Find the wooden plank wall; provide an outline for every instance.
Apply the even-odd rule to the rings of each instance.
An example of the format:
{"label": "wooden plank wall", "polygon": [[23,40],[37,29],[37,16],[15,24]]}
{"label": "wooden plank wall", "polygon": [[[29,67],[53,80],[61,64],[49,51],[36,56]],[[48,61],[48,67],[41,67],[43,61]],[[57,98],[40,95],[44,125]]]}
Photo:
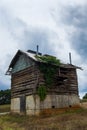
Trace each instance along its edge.
{"label": "wooden plank wall", "polygon": [[39,71],[37,67],[38,66],[32,66],[30,67],[20,71],[13,74],[12,73],[11,85],[12,93],[12,97],[16,97],[20,96],[24,94],[24,95],[28,95],[34,93],[35,91],[35,89],[38,83],[38,79]]}
{"label": "wooden plank wall", "polygon": [[52,92],[53,91],[59,94],[74,94],[78,95],[78,85],[77,78],[76,69],[74,68],[59,68],[56,75],[55,76],[54,81],[53,88]]}
{"label": "wooden plank wall", "polygon": [[[35,65],[20,71],[13,74],[12,75],[12,82],[11,86],[12,90],[12,98],[14,97],[18,97],[24,94],[25,96],[28,95],[36,93],[36,87],[37,87],[41,84],[45,84],[44,78],[43,78],[44,76],[39,70],[37,65]],[[48,93],[65,94],[74,94],[78,95],[78,85],[77,78],[76,69],[74,68],[58,68],[56,75],[55,73],[54,81],[51,87],[47,89],[48,91]]]}

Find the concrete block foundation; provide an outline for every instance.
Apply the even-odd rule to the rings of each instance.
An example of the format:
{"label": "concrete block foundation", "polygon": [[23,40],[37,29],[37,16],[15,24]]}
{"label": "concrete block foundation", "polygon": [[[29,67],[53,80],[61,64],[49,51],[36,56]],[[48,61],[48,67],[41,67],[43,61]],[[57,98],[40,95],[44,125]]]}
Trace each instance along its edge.
{"label": "concrete block foundation", "polygon": [[13,98],[15,99],[11,99],[11,112],[18,113],[20,113],[20,98]]}
{"label": "concrete block foundation", "polygon": [[[26,112],[26,115],[39,115],[40,111],[46,109],[58,108],[71,107],[80,105],[80,101],[78,96],[76,95],[47,95],[45,100],[44,101],[40,101],[40,99],[38,95],[28,95],[30,96],[26,96],[26,104],[25,108]],[[13,98],[15,99],[11,99],[11,111],[15,113],[20,113],[20,98]]]}

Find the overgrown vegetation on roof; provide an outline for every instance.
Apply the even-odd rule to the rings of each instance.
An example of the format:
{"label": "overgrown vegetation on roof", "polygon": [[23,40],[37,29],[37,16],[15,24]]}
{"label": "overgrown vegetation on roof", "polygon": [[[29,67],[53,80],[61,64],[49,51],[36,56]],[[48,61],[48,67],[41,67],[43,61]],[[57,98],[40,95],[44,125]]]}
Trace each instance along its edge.
{"label": "overgrown vegetation on roof", "polygon": [[41,86],[39,86],[38,90],[38,94],[39,96],[41,101],[43,101],[45,98],[47,94],[47,88],[50,88],[50,90],[53,84],[55,75],[57,70],[57,66],[52,67],[54,66],[50,66],[47,64],[42,64],[42,62],[39,66],[40,71],[44,74],[45,84]]}
{"label": "overgrown vegetation on roof", "polygon": [[[47,87],[48,87],[52,86],[54,78],[56,72],[58,67],[59,67],[61,63],[60,60],[55,57],[51,56],[42,56],[36,55],[36,58],[41,61],[44,62],[40,64],[39,67],[40,71],[44,74],[45,83]],[[49,63],[47,64],[42,64],[44,63]]]}
{"label": "overgrown vegetation on roof", "polygon": [[61,63],[59,59],[56,59],[56,57],[50,56],[42,56],[36,55],[36,58],[40,61],[42,62],[39,64],[39,68],[42,73],[44,74],[45,84],[46,85],[39,86],[38,90],[38,94],[41,100],[43,101],[44,100],[46,96],[46,92],[47,90],[45,89],[50,88],[51,88],[53,84],[55,75],[58,67],[59,67]]}
{"label": "overgrown vegetation on roof", "polygon": [[48,88],[51,88],[52,84],[53,84],[54,78],[55,75],[57,70],[57,66],[53,66],[46,64],[42,64],[42,62],[39,66],[40,71],[44,74],[45,84]]}
{"label": "overgrown vegetation on roof", "polygon": [[59,66],[61,64],[60,60],[53,56],[42,56],[36,55],[36,58],[40,61],[41,61],[45,63],[53,64]]}

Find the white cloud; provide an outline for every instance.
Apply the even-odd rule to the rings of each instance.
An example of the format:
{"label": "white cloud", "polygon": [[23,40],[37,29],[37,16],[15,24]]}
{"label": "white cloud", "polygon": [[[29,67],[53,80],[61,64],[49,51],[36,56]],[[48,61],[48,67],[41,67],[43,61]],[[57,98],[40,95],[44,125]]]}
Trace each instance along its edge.
{"label": "white cloud", "polygon": [[[58,0],[31,0],[33,1],[27,0],[1,0],[0,3],[0,19],[1,17],[0,24],[0,61],[2,61],[0,64],[1,78],[2,76],[1,81],[3,84],[7,84],[7,86],[9,86],[9,82],[7,77],[3,75],[8,66],[10,61],[15,53],[16,53],[17,49],[30,49],[26,47],[32,47],[31,50],[37,44],[39,44],[41,49],[39,50],[47,52],[45,48],[47,44],[48,50],[49,52],[55,55],[59,58],[65,62],[69,62],[68,57],[68,53],[71,52],[72,54],[72,58],[73,64],[75,64],[84,68],[86,65],[86,60],[84,64],[81,56],[78,52],[71,44],[71,39],[72,35],[78,32],[77,24],[78,26],[81,20],[77,18],[78,17],[73,18],[73,23],[66,23],[69,19],[67,21],[68,16],[70,15],[72,19],[72,14],[71,14],[66,10],[70,8],[77,9],[78,9],[79,6],[82,7],[79,13],[80,13],[85,17],[83,13],[84,7],[84,5],[86,9],[87,4],[86,0]],[[80,94],[82,97],[83,89],[86,89],[86,78],[87,74],[85,70],[84,72],[78,72],[79,78]],[[39,43],[34,43],[37,42]]]}

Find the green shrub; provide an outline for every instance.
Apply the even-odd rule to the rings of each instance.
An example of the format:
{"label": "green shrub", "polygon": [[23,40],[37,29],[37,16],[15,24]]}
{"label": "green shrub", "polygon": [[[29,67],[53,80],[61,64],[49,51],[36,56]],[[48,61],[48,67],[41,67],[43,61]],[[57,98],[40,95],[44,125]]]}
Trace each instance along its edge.
{"label": "green shrub", "polygon": [[51,56],[42,56],[36,55],[36,58],[41,61],[46,63],[58,65],[58,67],[61,63],[60,60],[55,57]]}
{"label": "green shrub", "polygon": [[39,96],[41,101],[43,101],[46,97],[47,93],[46,88],[44,85],[40,85],[38,88],[38,92],[37,92]]}

